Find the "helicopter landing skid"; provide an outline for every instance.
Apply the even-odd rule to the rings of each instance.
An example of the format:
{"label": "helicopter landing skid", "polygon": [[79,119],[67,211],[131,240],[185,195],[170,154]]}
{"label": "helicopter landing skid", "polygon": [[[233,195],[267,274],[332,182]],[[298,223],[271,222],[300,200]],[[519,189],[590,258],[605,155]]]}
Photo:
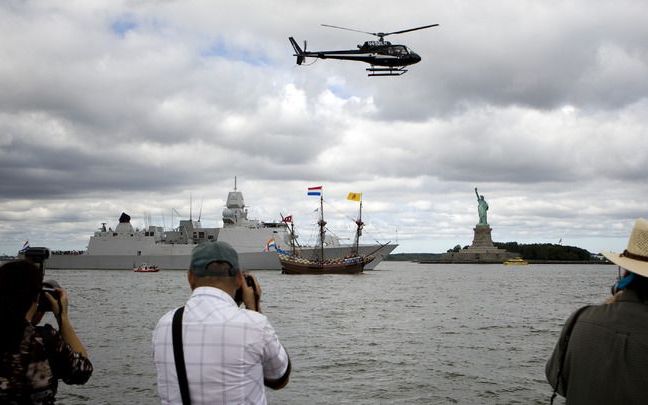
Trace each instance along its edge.
{"label": "helicopter landing skid", "polygon": [[376,76],[399,76],[405,74],[408,70],[403,67],[391,68],[393,67],[376,67],[372,66],[366,69],[369,77]]}

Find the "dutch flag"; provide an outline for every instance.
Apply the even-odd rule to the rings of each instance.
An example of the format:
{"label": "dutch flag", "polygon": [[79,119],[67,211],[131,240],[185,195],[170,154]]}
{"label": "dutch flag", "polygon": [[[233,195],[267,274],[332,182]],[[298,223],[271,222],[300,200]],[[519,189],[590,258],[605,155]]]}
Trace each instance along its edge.
{"label": "dutch flag", "polygon": [[321,196],[322,188],[322,186],[318,186],[314,187],[308,187],[308,190],[307,195],[310,196]]}
{"label": "dutch flag", "polygon": [[264,249],[265,252],[269,252],[273,247],[276,251],[277,250],[277,246],[275,240],[273,239],[269,239],[271,240],[268,240]]}

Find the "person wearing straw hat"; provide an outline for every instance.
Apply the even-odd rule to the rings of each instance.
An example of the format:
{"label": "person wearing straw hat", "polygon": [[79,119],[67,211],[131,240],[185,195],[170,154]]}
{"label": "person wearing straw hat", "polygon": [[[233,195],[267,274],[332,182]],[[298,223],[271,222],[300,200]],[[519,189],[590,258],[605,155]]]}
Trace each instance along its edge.
{"label": "person wearing straw hat", "polygon": [[553,353],[546,366],[546,376],[554,391],[551,401],[559,394],[565,397],[567,404],[648,404],[648,220],[641,218],[636,221],[628,242],[627,248],[623,253],[605,252],[604,256],[619,267],[619,278],[612,288],[612,297],[603,304],[582,307],[569,317],[562,331]]}

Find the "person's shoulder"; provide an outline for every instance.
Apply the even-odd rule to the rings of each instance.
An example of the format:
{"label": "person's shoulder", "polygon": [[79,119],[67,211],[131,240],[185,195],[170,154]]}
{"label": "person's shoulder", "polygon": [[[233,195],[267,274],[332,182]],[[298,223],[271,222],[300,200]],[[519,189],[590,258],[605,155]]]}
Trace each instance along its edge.
{"label": "person's shoulder", "polygon": [[269,322],[267,316],[263,314],[256,311],[241,308],[240,310],[239,308],[240,313],[240,317],[241,316],[253,322],[258,323],[265,323]]}
{"label": "person's shoulder", "polygon": [[155,327],[152,332],[153,343],[156,344],[156,342],[162,342],[166,340],[165,336],[169,336],[171,332],[173,316],[177,308],[174,308],[163,315],[158,321]]}
{"label": "person's shoulder", "polygon": [[580,307],[572,312],[569,319],[575,321],[584,319],[596,312],[600,310],[600,308],[604,307],[604,304],[597,305],[596,303],[592,305],[587,305]]}
{"label": "person's shoulder", "polygon": [[172,322],[173,316],[179,307],[171,310],[170,310],[166,313],[159,319],[157,323],[156,328],[157,329],[166,325],[170,325]]}
{"label": "person's shoulder", "polygon": [[607,303],[588,305],[580,308],[571,315],[568,323],[576,323],[581,325],[586,324],[604,326],[608,326],[618,324],[628,317],[632,312],[626,307],[617,302]]}
{"label": "person's shoulder", "polygon": [[587,305],[577,309],[571,313],[565,322],[563,326],[563,334],[566,333],[570,334],[576,324],[582,322],[584,319],[589,318],[592,311],[592,309],[596,305]]}
{"label": "person's shoulder", "polygon": [[247,324],[260,330],[265,330],[268,326],[272,327],[267,316],[261,313],[254,311],[246,309],[240,308],[237,316],[238,320],[243,322]]}
{"label": "person's shoulder", "polygon": [[648,320],[648,305],[636,300],[629,294],[624,291],[621,297],[617,298],[615,301],[598,305],[591,305],[585,313],[585,319],[619,320],[628,319],[633,319],[635,324],[645,324],[644,320]]}

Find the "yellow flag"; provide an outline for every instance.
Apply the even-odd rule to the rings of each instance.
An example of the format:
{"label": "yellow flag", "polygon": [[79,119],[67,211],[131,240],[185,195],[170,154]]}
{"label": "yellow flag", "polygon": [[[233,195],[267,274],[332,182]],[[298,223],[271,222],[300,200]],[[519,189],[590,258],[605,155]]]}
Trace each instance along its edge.
{"label": "yellow flag", "polygon": [[355,193],[352,192],[348,193],[347,199],[353,201],[361,201],[362,197],[362,193]]}

